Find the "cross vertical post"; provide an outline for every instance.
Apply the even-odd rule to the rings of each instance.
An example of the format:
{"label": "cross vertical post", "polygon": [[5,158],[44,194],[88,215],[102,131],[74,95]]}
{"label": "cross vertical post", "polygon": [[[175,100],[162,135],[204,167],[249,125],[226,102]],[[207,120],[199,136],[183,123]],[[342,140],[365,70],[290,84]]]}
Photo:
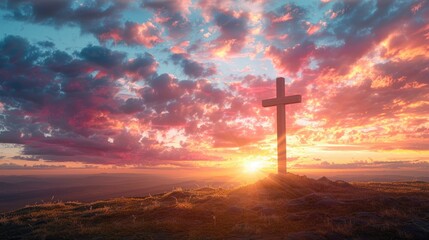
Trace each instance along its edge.
{"label": "cross vertical post", "polygon": [[301,103],[301,95],[285,96],[285,79],[281,77],[276,79],[276,98],[262,100],[262,106],[264,107],[277,106],[277,145],[278,167],[278,174],[286,174],[287,170],[286,149],[286,127],[285,104]]}
{"label": "cross vertical post", "polygon": [[[285,109],[285,105],[281,104],[277,105],[277,138],[278,160],[278,173],[286,173],[287,169],[286,168],[286,128]],[[277,78],[276,81],[276,95],[277,99],[280,99],[285,96],[285,79],[283,78]]]}

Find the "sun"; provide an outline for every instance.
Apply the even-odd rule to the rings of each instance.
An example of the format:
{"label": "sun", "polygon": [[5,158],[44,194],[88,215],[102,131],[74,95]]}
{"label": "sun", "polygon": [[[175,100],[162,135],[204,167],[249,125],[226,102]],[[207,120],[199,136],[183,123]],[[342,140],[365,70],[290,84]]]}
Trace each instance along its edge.
{"label": "sun", "polygon": [[244,168],[245,172],[251,173],[255,173],[260,171],[264,166],[264,163],[261,161],[249,161],[251,162],[247,162],[244,164]]}

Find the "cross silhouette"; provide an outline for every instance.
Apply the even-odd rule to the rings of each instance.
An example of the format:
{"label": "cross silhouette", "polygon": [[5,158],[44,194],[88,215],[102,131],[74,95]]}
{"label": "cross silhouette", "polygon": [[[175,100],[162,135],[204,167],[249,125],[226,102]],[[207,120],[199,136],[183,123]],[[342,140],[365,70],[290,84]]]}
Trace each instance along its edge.
{"label": "cross silhouette", "polygon": [[301,103],[301,95],[297,95],[285,96],[285,79],[281,77],[276,79],[276,98],[267,99],[262,101],[262,106],[265,107],[277,106],[277,135],[278,169],[278,174],[286,174],[287,170],[286,169],[286,130],[285,107],[286,104]]}

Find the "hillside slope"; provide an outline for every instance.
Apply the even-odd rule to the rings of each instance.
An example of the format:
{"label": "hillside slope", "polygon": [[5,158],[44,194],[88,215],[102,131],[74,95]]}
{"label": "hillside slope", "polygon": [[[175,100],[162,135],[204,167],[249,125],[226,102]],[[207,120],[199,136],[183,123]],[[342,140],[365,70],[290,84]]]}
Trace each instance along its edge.
{"label": "hillside slope", "polygon": [[283,176],[272,175],[253,184],[234,189],[203,188],[188,190],[178,189],[168,193],[140,198],[120,198],[89,203],[69,202],[55,202],[29,206],[16,211],[5,213],[0,219],[0,239],[429,239],[429,183],[421,182],[395,183],[349,183],[341,181],[333,182],[326,178],[316,180],[291,174]]}

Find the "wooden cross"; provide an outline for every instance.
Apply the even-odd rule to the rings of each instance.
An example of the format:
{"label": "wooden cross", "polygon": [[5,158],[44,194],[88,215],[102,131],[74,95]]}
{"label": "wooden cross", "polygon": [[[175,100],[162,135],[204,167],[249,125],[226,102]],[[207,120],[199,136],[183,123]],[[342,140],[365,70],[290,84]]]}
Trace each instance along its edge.
{"label": "wooden cross", "polygon": [[286,169],[286,130],[285,107],[286,104],[301,103],[301,95],[285,96],[285,79],[281,77],[276,79],[276,98],[262,100],[262,106],[265,107],[277,106],[277,140],[278,162],[278,174],[286,174],[287,170]]}

